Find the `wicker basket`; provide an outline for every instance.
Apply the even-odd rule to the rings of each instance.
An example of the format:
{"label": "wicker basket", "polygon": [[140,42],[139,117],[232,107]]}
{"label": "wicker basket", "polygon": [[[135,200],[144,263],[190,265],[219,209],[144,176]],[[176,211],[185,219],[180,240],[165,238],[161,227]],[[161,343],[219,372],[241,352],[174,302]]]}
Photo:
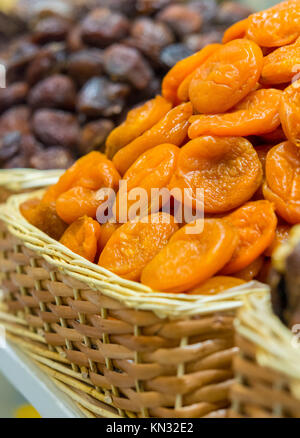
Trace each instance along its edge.
{"label": "wicker basket", "polygon": [[34,189],[45,187],[54,184],[64,171],[62,170],[48,170],[44,171],[29,169],[9,169],[5,170],[0,170],[0,203],[5,202],[8,198],[10,196],[14,194],[28,191]]}
{"label": "wicker basket", "polygon": [[265,295],[268,291],[267,286],[252,282],[215,296],[204,296],[158,293],[138,283],[125,280],[75,254],[28,223],[19,212],[19,204],[33,195],[24,194],[11,197],[0,213],[2,223],[0,243],[2,254],[0,269],[4,278],[2,284],[6,305],[13,315],[2,313],[11,319],[5,322],[6,330],[14,336],[22,337],[27,346],[38,340],[40,353],[34,358],[44,357],[41,353],[41,345],[48,346],[52,362],[47,371],[57,373],[57,357],[64,360],[64,372],[60,364],[59,380],[89,396],[89,406],[82,405],[98,416],[98,405],[91,407],[92,402],[105,403],[110,416],[125,417],[187,417],[226,417],[229,405],[229,389],[233,382],[232,359],[237,350],[234,344],[234,333],[233,322],[236,311],[242,303],[242,298],[250,294]]}
{"label": "wicker basket", "polygon": [[259,299],[253,296],[248,298],[246,304],[238,313],[238,317],[235,323],[236,329],[236,344],[239,348],[239,353],[234,359],[234,369],[237,381],[231,388],[232,409],[230,413],[230,417],[259,418],[300,418],[300,343],[290,330],[284,326],[281,322],[272,312],[269,296]]}

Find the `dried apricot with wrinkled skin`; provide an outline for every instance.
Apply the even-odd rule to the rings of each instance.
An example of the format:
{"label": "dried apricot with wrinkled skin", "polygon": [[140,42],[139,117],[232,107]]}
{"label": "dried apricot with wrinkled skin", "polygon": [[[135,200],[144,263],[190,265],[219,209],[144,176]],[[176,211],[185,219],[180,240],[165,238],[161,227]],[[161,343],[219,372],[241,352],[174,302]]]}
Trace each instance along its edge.
{"label": "dried apricot with wrinkled skin", "polygon": [[223,219],[231,224],[238,230],[240,240],[231,260],[221,271],[222,275],[229,275],[237,273],[248,266],[264,252],[273,241],[277,224],[277,220],[272,202],[264,200],[247,203]]}
{"label": "dried apricot with wrinkled skin", "polygon": [[194,288],[189,294],[196,295],[215,295],[225,291],[229,289],[237,287],[242,285],[246,283],[245,281],[239,278],[227,276],[216,276],[211,278],[205,282]]}
{"label": "dried apricot with wrinkled skin", "polygon": [[286,224],[281,224],[277,226],[275,234],[275,237],[272,243],[267,249],[264,254],[268,257],[271,257],[274,251],[281,245],[288,241],[289,235],[290,229],[291,231],[291,226]]}
{"label": "dried apricot with wrinkled skin", "polygon": [[263,55],[259,46],[255,43],[251,41],[241,39],[237,39],[224,45],[208,58],[196,71],[191,81],[189,88],[189,96],[195,110],[201,114],[211,114],[222,113],[232,108],[252,91],[253,91],[259,79],[262,70],[263,62]]}
{"label": "dried apricot with wrinkled skin", "polygon": [[175,173],[169,185],[170,189],[177,187],[182,190],[186,188],[190,188],[192,192],[192,206],[196,209],[196,189],[200,188],[204,190],[204,209],[205,213],[221,213],[229,211],[241,205],[250,199],[259,187],[262,181],[262,167],[256,152],[250,142],[243,138],[239,137],[216,137],[206,136],[192,140],[181,148]]}
{"label": "dried apricot with wrinkled skin", "polygon": [[226,30],[224,34],[222,42],[225,44],[231,41],[236,39],[240,39],[244,37],[246,33],[248,26],[248,18],[247,18],[235,23]]}
{"label": "dried apricot with wrinkled skin", "polygon": [[141,221],[128,222],[116,230],[110,238],[100,256],[98,264],[116,274],[126,279],[130,280],[139,281],[143,269],[147,264],[167,243],[172,235],[179,227],[174,222],[174,218],[166,213],[157,213],[150,216]]}
{"label": "dried apricot with wrinkled skin", "polygon": [[60,240],[60,242],[72,251],[77,254],[85,258],[93,263],[97,252],[98,242],[101,231],[100,226],[98,222],[86,216],[85,216],[78,219],[70,225],[64,233]]}
{"label": "dried apricot with wrinkled skin", "polygon": [[[145,199],[146,205],[141,206],[140,214],[143,213],[147,215],[150,213],[151,204],[154,200],[150,189],[160,189],[168,185],[175,170],[180,149],[176,146],[169,144],[162,144],[151,149],[142,154],[127,171],[122,180],[127,182],[127,197],[125,194],[125,199],[120,200],[120,190],[117,195],[115,205],[117,222],[120,220],[119,203],[124,209],[126,203],[126,210],[127,214],[125,213],[127,220],[132,220],[136,217],[136,212],[130,213],[130,209],[138,200],[130,200],[128,196],[135,188],[144,190],[147,195],[147,199]],[[151,211],[151,213],[155,213],[157,211]]]}
{"label": "dried apricot with wrinkled skin", "polygon": [[37,198],[33,198],[35,199],[30,199],[21,204],[20,209],[22,214],[28,222],[39,229],[44,232],[50,237],[56,240],[59,240],[66,229],[67,225],[57,214],[55,207],[55,203],[46,203]]}
{"label": "dried apricot with wrinkled skin", "polygon": [[64,193],[57,198],[56,203],[56,209],[57,213],[62,220],[68,224],[72,223],[81,217],[85,215],[95,219],[98,207],[104,202],[97,197],[97,191],[96,191],[81,187],[74,187]]}
{"label": "dried apricot with wrinkled skin", "polygon": [[240,271],[235,273],[235,276],[243,280],[248,282],[254,279],[258,275],[261,270],[263,266],[264,260],[264,256],[259,256],[261,257],[256,258],[253,262]]}
{"label": "dried apricot with wrinkled skin", "polygon": [[264,63],[261,76],[260,83],[267,85],[284,84],[290,82],[300,70],[300,38],[298,38],[294,44],[281,47],[277,49],[264,58]]}
{"label": "dried apricot with wrinkled skin", "polygon": [[106,141],[106,149],[105,151],[108,158],[112,159],[116,152],[134,140],[161,120],[172,107],[171,103],[167,101],[161,96],[157,96],[153,99],[148,101],[141,106],[130,111],[127,116],[126,121],[112,131]]}
{"label": "dried apricot with wrinkled skin", "polygon": [[223,114],[205,115],[200,115],[192,116],[190,120],[191,125],[188,132],[190,138],[195,138],[204,135],[231,136],[244,136],[257,135],[272,132],[280,125],[279,109],[282,93],[280,90],[272,89],[262,89],[252,92],[229,112]]}
{"label": "dried apricot with wrinkled skin", "polygon": [[252,40],[262,47],[280,47],[294,42],[300,35],[300,5],[299,0],[288,0],[290,1],[282,2],[266,10],[249,15],[247,29],[245,35],[248,39]]}
{"label": "dried apricot with wrinkled skin", "polygon": [[184,292],[207,280],[217,272],[230,260],[238,242],[237,232],[232,226],[221,219],[208,219],[204,221],[204,228],[202,232],[198,234],[188,234],[187,230],[190,226],[190,224],[183,227],[173,235],[166,247],[162,249],[144,269],[141,278],[141,282],[155,290],[173,293],[177,293]]}
{"label": "dried apricot with wrinkled skin", "polygon": [[113,162],[117,170],[123,175],[142,153],[154,147],[164,143],[168,143],[180,146],[186,138],[189,124],[188,121],[193,111],[191,103],[186,103],[179,105],[168,112],[164,118],[141,136],[137,138],[132,142],[120,150],[114,157]]}
{"label": "dried apricot with wrinkled skin", "polygon": [[44,202],[53,202],[63,193],[75,187],[82,187],[91,190],[97,190],[103,187],[118,189],[118,185],[120,177],[112,162],[106,158],[104,154],[96,151],[93,151],[76,161],[60,178],[57,183],[48,189],[44,197]]}
{"label": "dried apricot with wrinkled skin", "polygon": [[101,231],[99,240],[98,245],[99,243],[99,251],[101,252],[103,250],[110,238],[113,234],[120,226],[121,225],[116,223],[110,222],[106,222],[105,224],[101,225]]}
{"label": "dried apricot with wrinkled skin", "polygon": [[298,147],[300,147],[300,79],[288,87],[284,91],[280,107],[280,118],[283,129],[288,140],[292,143]]}
{"label": "dried apricot with wrinkled skin", "polygon": [[174,104],[178,104],[177,93],[178,88],[185,78],[198,68],[206,59],[220,47],[220,44],[210,44],[200,51],[176,63],[176,64],[165,76],[162,83],[162,93],[163,97]]}
{"label": "dried apricot with wrinkled skin", "polygon": [[288,141],[272,147],[267,156],[266,165],[266,182],[263,187],[264,197],[275,204],[276,211],[287,223],[294,224],[300,223],[300,176],[299,172],[300,164],[300,149]]}

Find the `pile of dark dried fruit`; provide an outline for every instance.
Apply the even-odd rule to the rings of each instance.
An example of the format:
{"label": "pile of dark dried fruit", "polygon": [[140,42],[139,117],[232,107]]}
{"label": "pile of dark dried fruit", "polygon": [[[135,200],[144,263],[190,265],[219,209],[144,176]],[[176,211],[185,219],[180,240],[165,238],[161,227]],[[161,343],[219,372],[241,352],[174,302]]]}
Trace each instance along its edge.
{"label": "pile of dark dried fruit", "polygon": [[160,92],[160,80],[167,70],[179,60],[199,50],[207,44],[221,40],[224,28],[248,15],[250,11],[235,3],[227,2],[218,5],[215,0],[98,0],[93,2],[93,7],[83,13],[89,7],[81,8],[81,20],[55,13],[43,14],[32,22],[30,34],[16,41],[0,56],[7,65],[7,89],[0,89],[0,164],[1,168],[28,167],[43,169],[68,167],[75,158],[94,149],[101,149],[109,132],[126,117],[127,110]]}

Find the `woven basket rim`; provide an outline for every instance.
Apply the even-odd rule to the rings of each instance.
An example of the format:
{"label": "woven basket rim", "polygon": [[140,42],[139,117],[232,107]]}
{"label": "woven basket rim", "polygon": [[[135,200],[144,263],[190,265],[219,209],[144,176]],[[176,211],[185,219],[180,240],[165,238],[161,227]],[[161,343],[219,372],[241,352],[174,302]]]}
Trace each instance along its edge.
{"label": "woven basket rim", "polygon": [[40,190],[34,192],[11,196],[5,205],[1,205],[0,218],[7,226],[9,231],[23,242],[25,246],[36,252],[52,265],[56,266],[59,270],[84,283],[89,287],[119,301],[132,308],[152,311],[161,318],[182,318],[196,315],[238,309],[243,303],[243,298],[250,294],[264,295],[269,292],[269,286],[253,281],[213,296],[166,293],[156,292],[148,287],[133,281],[126,280],[98,265],[90,262],[76,254],[32,225],[21,215],[19,207],[22,202],[32,197],[41,197],[45,190]]}
{"label": "woven basket rim", "polygon": [[58,179],[65,171],[60,169],[46,170],[40,170],[34,169],[23,168],[19,169],[0,169],[0,186],[8,190],[17,192],[22,190],[31,189],[35,189],[43,187],[49,186],[55,183]]}
{"label": "woven basket rim", "polygon": [[269,293],[259,297],[254,295],[246,297],[244,306],[239,310],[234,324],[237,332],[253,344],[256,348],[256,360],[259,365],[272,369],[286,376],[290,379],[290,386],[293,393],[300,400],[300,342],[292,331],[283,324],[280,320],[273,312]]}

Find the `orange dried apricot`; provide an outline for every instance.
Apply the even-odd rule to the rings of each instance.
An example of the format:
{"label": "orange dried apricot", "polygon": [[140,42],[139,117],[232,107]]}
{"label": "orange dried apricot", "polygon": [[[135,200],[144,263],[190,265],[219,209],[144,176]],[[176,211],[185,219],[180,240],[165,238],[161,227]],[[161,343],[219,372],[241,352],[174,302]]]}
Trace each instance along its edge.
{"label": "orange dried apricot", "polygon": [[260,135],[259,137],[262,142],[272,144],[274,145],[284,141],[286,140],[286,137],[282,128],[281,125],[273,131],[269,133]]}
{"label": "orange dried apricot", "polygon": [[272,202],[264,200],[249,202],[223,219],[228,222],[238,230],[240,240],[231,260],[221,271],[222,275],[229,275],[237,273],[248,266],[264,252],[273,241],[277,224],[277,220]]}
{"label": "orange dried apricot", "polygon": [[117,189],[120,177],[112,162],[105,157],[105,155],[97,151],[93,151],[78,160],[62,175],[57,183],[48,189],[44,197],[44,202],[53,202],[62,194],[75,187],[82,187],[91,190],[97,190],[103,187]]}
{"label": "orange dried apricot", "polygon": [[267,249],[265,252],[265,256],[270,257],[271,257],[274,251],[281,245],[287,241],[289,237],[289,233],[291,229],[291,226],[286,224],[281,224],[277,226],[275,234],[275,237],[272,243]]}
{"label": "orange dried apricot", "polygon": [[[120,190],[117,195],[115,205],[116,217],[119,222],[120,219],[119,204],[122,203],[122,209],[126,209],[123,215],[126,220],[133,220],[138,215],[144,214],[148,215],[150,213],[151,203],[155,201],[153,195],[152,197],[151,189],[160,189],[168,185],[175,170],[180,149],[178,147],[171,144],[162,144],[151,149],[142,154],[127,171],[122,179],[127,182],[127,194],[120,199]],[[135,211],[130,212],[131,208],[138,200],[130,200],[129,196],[133,194],[133,190],[137,188],[144,190],[144,193],[147,194],[146,205],[141,205],[139,214]],[[151,211],[152,214],[158,211]]]}
{"label": "orange dried apricot", "polygon": [[165,76],[162,83],[162,93],[163,97],[174,104],[178,104],[177,94],[177,90],[180,85],[185,79],[188,76],[193,72],[213,53],[220,47],[220,44],[212,44],[207,46],[200,51],[176,63],[176,64]]}
{"label": "orange dried apricot", "polygon": [[248,19],[247,28],[245,36],[249,39],[254,41],[262,47],[280,47],[294,42],[300,35],[300,4],[299,0],[287,0],[289,1],[282,2],[266,10],[252,14]]}
{"label": "orange dried apricot", "polygon": [[224,33],[223,40],[222,39],[223,44],[225,44],[233,40],[238,39],[244,38],[245,35],[247,31],[248,25],[248,18],[247,18],[235,23],[227,29]]}
{"label": "orange dried apricot", "polygon": [[229,112],[223,114],[205,115],[196,115],[191,117],[190,121],[191,125],[188,132],[190,138],[195,138],[204,135],[231,136],[243,136],[258,135],[274,131],[280,124],[279,110],[282,94],[281,90],[273,89],[261,89],[252,92]]}
{"label": "orange dried apricot", "polygon": [[96,191],[81,187],[74,187],[59,196],[56,202],[56,210],[58,215],[62,220],[68,224],[72,223],[81,217],[85,215],[95,219],[98,207],[105,201],[99,199]]}
{"label": "orange dried apricot", "polygon": [[67,225],[57,214],[55,207],[55,203],[46,203],[37,198],[33,198],[28,200],[21,204],[20,209],[21,213],[29,223],[36,227],[47,234],[52,238],[58,241],[66,229]]}
{"label": "orange dried apricot", "polygon": [[99,240],[98,245],[99,243],[99,251],[101,252],[103,250],[110,238],[113,234],[120,226],[120,224],[115,223],[111,222],[107,222],[102,225],[101,226],[101,231]]}
{"label": "orange dried apricot", "polygon": [[192,140],[181,148],[178,159],[176,171],[169,185],[170,189],[177,188],[182,189],[190,189],[192,193],[191,205],[196,209],[196,202],[197,196],[196,189],[201,188],[204,192],[204,209],[205,213],[221,213],[229,211],[241,205],[250,199],[259,187],[262,181],[262,167],[257,154],[251,143],[246,139],[239,137],[219,137],[205,136]]}
{"label": "orange dried apricot", "polygon": [[153,99],[148,101],[144,104],[128,112],[126,120],[111,132],[106,141],[106,149],[105,151],[108,158],[112,159],[116,152],[134,140],[161,120],[172,107],[171,103],[167,101],[162,96],[157,96]]}
{"label": "orange dried apricot", "polygon": [[263,191],[265,198],[274,203],[277,212],[287,223],[294,224],[300,223],[300,176],[299,172],[300,164],[300,149],[288,141],[272,147],[267,156],[266,165],[266,183],[264,184]]}
{"label": "orange dried apricot", "polygon": [[194,108],[198,113],[207,114],[223,113],[233,107],[254,89],[259,79],[262,70],[263,62],[263,55],[259,46],[252,41],[241,39],[237,39],[226,44],[219,49],[206,60],[196,71],[191,81],[189,88],[189,96]]}
{"label": "orange dried apricot", "polygon": [[260,82],[266,85],[282,84],[290,82],[296,75],[300,70],[300,38],[298,38],[295,43],[285,46],[279,48],[274,51],[264,58],[264,62]]}
{"label": "orange dried apricot", "polygon": [[298,147],[300,147],[300,79],[285,89],[283,95],[280,108],[280,118],[283,129],[288,140],[292,143]]}
{"label": "orange dried apricot", "polygon": [[124,224],[113,233],[106,245],[100,256],[98,264],[103,267],[126,279],[131,280],[139,281],[143,269],[147,264],[167,243],[171,236],[179,227],[174,222],[174,218],[166,213],[157,213],[147,217],[140,221],[128,222]]}
{"label": "orange dried apricot", "polygon": [[207,280],[217,272],[230,260],[235,249],[238,243],[238,238],[236,230],[228,223],[220,219],[208,219],[204,221],[204,227],[203,231],[197,234],[189,234],[189,230],[190,224],[184,226],[172,236],[169,242],[148,264],[143,270],[141,278],[141,282],[155,290],[176,293],[184,292]]}
{"label": "orange dried apricot", "polygon": [[209,279],[205,282],[194,288],[189,294],[198,295],[215,295],[225,291],[226,290],[240,286],[246,283],[245,281],[239,278],[227,276],[216,276]]}
{"label": "orange dried apricot", "polygon": [[85,258],[93,263],[97,253],[97,249],[99,237],[101,232],[100,226],[98,222],[86,216],[83,216],[71,224],[64,233],[60,240],[60,242],[72,251],[77,254]]}
{"label": "orange dried apricot", "polygon": [[163,119],[142,135],[117,152],[113,159],[113,162],[118,171],[123,175],[142,153],[156,146],[164,143],[168,143],[180,146],[186,138],[189,124],[188,121],[193,111],[191,103],[184,103],[170,110]]}
{"label": "orange dried apricot", "polygon": [[259,256],[261,257],[256,258],[253,262],[240,271],[235,273],[235,276],[248,282],[254,279],[260,272],[263,266],[264,260],[264,256]]}

